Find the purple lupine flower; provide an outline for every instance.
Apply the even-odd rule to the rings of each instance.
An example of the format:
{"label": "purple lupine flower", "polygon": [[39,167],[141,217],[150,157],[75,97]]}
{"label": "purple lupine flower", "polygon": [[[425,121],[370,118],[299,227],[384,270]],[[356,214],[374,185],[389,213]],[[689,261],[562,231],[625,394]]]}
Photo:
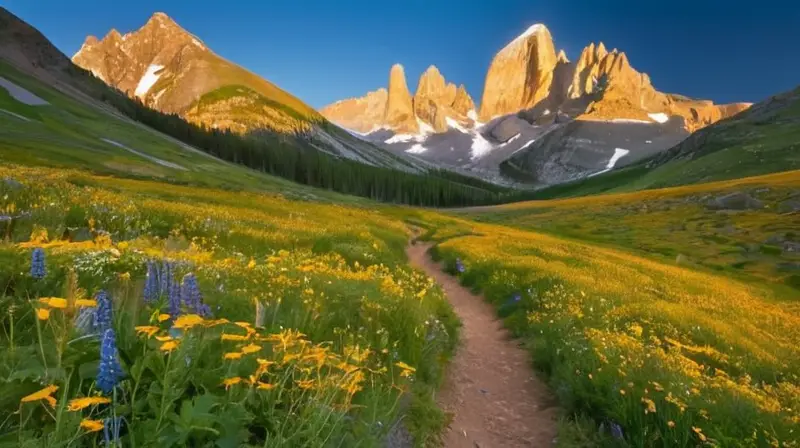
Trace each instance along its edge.
{"label": "purple lupine flower", "polygon": [[186,308],[192,312],[197,313],[198,309],[202,302],[202,298],[197,283],[197,279],[193,273],[188,273],[183,278],[181,289],[181,299]]}
{"label": "purple lupine flower", "polygon": [[109,328],[104,331],[101,344],[100,353],[100,362],[96,382],[98,388],[106,394],[110,394],[117,385],[123,375],[122,368],[119,362],[114,329]]}
{"label": "purple lupine flower", "polygon": [[116,417],[114,418],[110,417],[103,420],[104,425],[103,429],[104,433],[104,439],[106,446],[111,446],[112,444],[116,444],[119,440],[120,433],[120,429],[122,425],[122,417]]}
{"label": "purple lupine flower", "polygon": [[31,268],[30,273],[31,277],[37,279],[41,279],[45,277],[46,273],[45,253],[42,248],[36,248],[32,250],[31,259]]}
{"label": "purple lupine flower", "polygon": [[162,264],[162,268],[160,274],[160,295],[168,295],[170,292],[171,285],[173,281],[172,276],[172,266],[170,262],[164,261]]}
{"label": "purple lupine flower", "polygon": [[174,318],[180,315],[181,311],[181,287],[177,282],[171,281],[168,294],[168,307],[169,305],[168,313]]}
{"label": "purple lupine flower", "polygon": [[150,261],[147,264],[147,271],[144,290],[144,299],[146,303],[151,304],[157,300],[160,295],[159,286],[158,271],[154,262]]}
{"label": "purple lupine flower", "polygon": [[92,325],[95,332],[99,334],[103,333],[112,326],[113,316],[113,305],[110,298],[105,291],[101,290],[96,293],[95,298],[97,305],[94,310],[94,316]]}
{"label": "purple lupine flower", "polygon": [[610,422],[610,430],[611,434],[615,439],[622,440],[624,437],[623,431],[621,426],[618,424],[614,422]]}
{"label": "purple lupine flower", "polygon": [[458,273],[462,273],[465,272],[465,267],[460,259],[461,258],[457,258],[455,264],[456,262],[456,269]]}
{"label": "purple lupine flower", "polygon": [[512,301],[516,303],[516,302],[520,302],[522,297],[521,294],[517,293],[515,293],[512,297]]}

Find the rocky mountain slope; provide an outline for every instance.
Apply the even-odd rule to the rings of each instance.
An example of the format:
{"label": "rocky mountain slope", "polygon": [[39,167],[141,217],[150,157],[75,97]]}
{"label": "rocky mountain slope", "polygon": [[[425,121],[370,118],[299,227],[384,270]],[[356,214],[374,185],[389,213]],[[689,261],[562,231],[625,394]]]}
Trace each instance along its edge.
{"label": "rocky mountain slope", "polygon": [[403,154],[393,154],[368,142],[356,138],[331,124],[310,106],[266,80],[217,55],[198,38],[182,28],[165,13],[154,14],[142,28],[124,35],[113,28],[102,40],[90,35],[71,60],[77,65],[89,71],[106,83],[158,110],[179,115],[191,122],[221,129],[228,129],[238,133],[262,136],[267,133],[294,144],[299,148],[314,149],[373,165],[386,166],[412,171],[422,171],[425,165]]}
{"label": "rocky mountain slope", "polygon": [[[423,74],[413,99],[407,92],[401,68],[392,68],[388,98],[381,96],[382,89],[363,97],[338,102],[319,111],[327,118],[399,153],[409,152],[440,165],[472,171],[499,181],[509,181],[508,177],[537,185],[557,183],[597,173],[646,158],[675,145],[692,132],[745,110],[750,104],[715,105],[710,101],[692,99],[655,90],[648,75],[632,68],[625,53],[615,49],[608,51],[603,43],[588,45],[575,62],[571,62],[563,50],[557,52],[551,33],[545,25],[537,24],[529,28],[498,52],[488,69],[479,114],[466,91],[447,84],[434,66]],[[409,98],[415,117],[408,114]],[[393,90],[398,99],[392,102]]]}
{"label": "rocky mountain slope", "polygon": [[[621,192],[720,181],[800,169],[800,90],[800,85],[793,90],[776,95],[754,105],[745,111],[701,129],[676,145],[614,171],[541,190],[534,195],[538,199],[544,199],[612,192]],[[786,212],[800,212],[800,202],[792,200],[796,206]],[[527,163],[513,157],[508,163]],[[787,173],[786,179],[792,178],[793,174]]]}

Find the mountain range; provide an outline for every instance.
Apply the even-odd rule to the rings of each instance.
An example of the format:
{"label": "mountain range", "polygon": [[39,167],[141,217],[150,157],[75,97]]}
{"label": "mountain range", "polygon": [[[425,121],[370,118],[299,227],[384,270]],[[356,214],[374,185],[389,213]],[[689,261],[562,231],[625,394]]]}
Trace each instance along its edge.
{"label": "mountain range", "polygon": [[415,95],[409,93],[402,66],[396,65],[391,68],[388,91],[381,88],[362,97],[339,101],[320,110],[323,116],[399,153],[406,152],[442,165],[491,174],[509,176],[539,184],[557,183],[611,169],[624,157],[628,163],[670,148],[695,131],[746,109],[750,103],[716,105],[710,102],[656,91],[648,75],[633,69],[625,53],[616,49],[608,50],[603,43],[589,43],[575,63],[570,61],[563,50],[557,52],[550,32],[545,25],[535,24],[496,53],[488,70],[479,110],[464,88],[447,82],[434,65],[420,76]]}
{"label": "mountain range", "polygon": [[[538,188],[593,177],[622,167],[656,167],[663,172],[676,157],[684,161],[696,154],[710,154],[708,136],[720,135],[716,123],[754,123],[753,118],[738,119],[750,103],[718,104],[657,91],[647,74],[635,70],[622,50],[608,50],[603,43],[590,43],[573,63],[563,50],[557,51],[552,35],[545,25],[533,25],[502,48],[494,57],[488,69],[480,104],[470,96],[466,87],[449,82],[436,66],[430,66],[420,77],[412,94],[402,65],[391,66],[387,88],[380,88],[361,97],[339,101],[317,111],[295,96],[213,52],[201,39],[184,29],[164,13],[155,13],[142,28],[123,34],[113,29],[100,39],[90,35],[70,61],[33,28],[4,11],[0,57],[58,87],[75,90],[76,83],[52,75],[61,71],[74,72],[76,65],[92,73],[96,79],[157,110],[212,129],[225,130],[306,152],[319,152],[339,158],[426,175],[439,167],[504,185]],[[792,110],[797,96],[793,93],[766,100],[769,110]],[[699,179],[724,178],[704,168]],[[748,169],[754,174],[774,171],[774,166]],[[750,131],[741,131],[742,139],[764,128],[761,124]],[[783,154],[786,145],[778,145],[773,155]],[[93,83],[80,81],[81,90]],[[777,127],[788,123],[774,118]],[[760,113],[747,115],[763,121]],[[722,151],[727,160],[737,159]]]}

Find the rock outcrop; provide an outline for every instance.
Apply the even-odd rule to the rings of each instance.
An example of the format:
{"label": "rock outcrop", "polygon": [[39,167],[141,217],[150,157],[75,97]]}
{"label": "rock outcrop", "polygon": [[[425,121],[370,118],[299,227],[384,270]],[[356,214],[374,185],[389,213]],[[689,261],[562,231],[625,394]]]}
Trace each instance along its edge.
{"label": "rock outcrop", "polygon": [[384,124],[384,118],[386,111],[388,96],[388,92],[385,88],[381,88],[374,91],[368,92],[364,97],[346,99],[327,106],[320,110],[321,114],[330,120],[348,129],[363,133],[368,133],[378,129]]}
{"label": "rock outcrop", "polygon": [[421,76],[413,100],[415,113],[419,118],[433,127],[436,132],[443,132],[447,130],[447,117],[460,122],[467,121],[469,112],[475,108],[474,103],[463,85],[457,87],[452,83],[447,83],[444,77],[435,66],[430,66]]}
{"label": "rock outcrop", "polygon": [[391,67],[388,91],[384,120],[388,126],[400,133],[416,133],[420,130],[414,111],[413,100],[407,85],[403,66],[398,63]]}
{"label": "rock outcrop", "polygon": [[569,90],[569,98],[573,100],[587,99],[589,103],[582,118],[599,120],[624,119],[651,120],[654,115],[660,119],[677,115],[684,118],[684,127],[691,132],[733,115],[749,107],[749,103],[740,103],[725,105],[715,105],[712,101],[695,100],[675,95],[665,94],[656,90],[647,74],[636,71],[631,65],[626,54],[615,49],[608,51],[601,41],[596,45],[592,43],[584,49],[575,66],[573,78]]}
{"label": "rock outcrop", "polygon": [[480,117],[485,121],[497,116],[513,113],[533,107],[539,102],[549,96],[557,59],[552,37],[546,26],[539,24],[532,26],[506,46],[494,57],[486,77],[481,106]]}
{"label": "rock outcrop", "polygon": [[382,88],[363,97],[343,100],[322,108],[320,114],[343,127],[363,133],[368,133],[384,127],[400,134],[416,134],[428,125],[437,132],[444,132],[448,129],[447,118],[454,120],[465,126],[471,126],[474,120],[470,118],[476,107],[464,85],[457,86],[453,83],[448,83],[436,66],[430,66],[420,77],[415,94],[411,96],[406,83],[403,67],[397,63],[391,68],[388,91]]}

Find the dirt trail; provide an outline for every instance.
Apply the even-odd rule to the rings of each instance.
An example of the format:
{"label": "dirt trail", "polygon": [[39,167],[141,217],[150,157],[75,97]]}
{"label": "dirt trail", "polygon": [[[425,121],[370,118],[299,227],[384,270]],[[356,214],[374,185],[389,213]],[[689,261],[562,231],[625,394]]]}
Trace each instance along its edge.
{"label": "dirt trail", "polygon": [[473,294],[458,283],[457,279],[443,272],[440,266],[431,260],[426,251],[433,245],[418,242],[407,247],[407,254],[412,265],[424,271],[441,285],[462,322],[462,344],[449,367],[447,378],[437,401],[445,410],[454,414],[454,418],[444,437],[445,448],[550,447],[556,436],[556,417],[558,413],[555,402],[546,385],[533,374],[528,353],[512,340],[497,318],[494,309],[481,297]]}

